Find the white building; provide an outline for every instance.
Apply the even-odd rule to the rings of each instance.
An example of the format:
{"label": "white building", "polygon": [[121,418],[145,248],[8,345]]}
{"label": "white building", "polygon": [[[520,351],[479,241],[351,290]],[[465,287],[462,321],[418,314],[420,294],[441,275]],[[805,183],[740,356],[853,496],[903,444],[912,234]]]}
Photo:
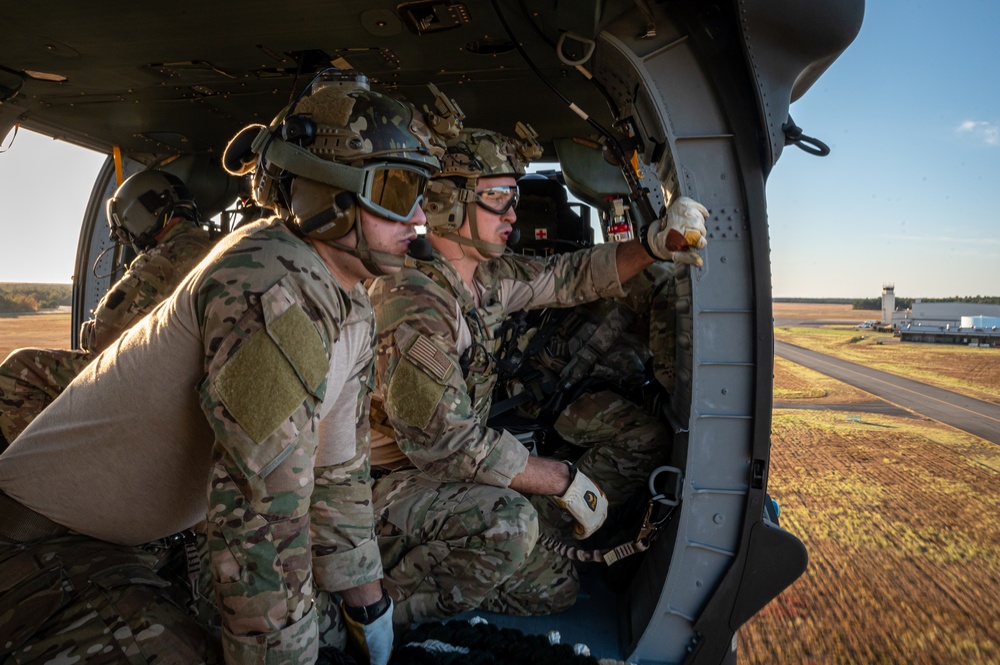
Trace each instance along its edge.
{"label": "white building", "polygon": [[[1000,305],[954,302],[940,302],[924,303],[918,299],[914,301],[912,308],[902,311],[892,312],[892,327],[902,341],[955,344],[1000,348]],[[883,295],[883,306],[886,301]]]}

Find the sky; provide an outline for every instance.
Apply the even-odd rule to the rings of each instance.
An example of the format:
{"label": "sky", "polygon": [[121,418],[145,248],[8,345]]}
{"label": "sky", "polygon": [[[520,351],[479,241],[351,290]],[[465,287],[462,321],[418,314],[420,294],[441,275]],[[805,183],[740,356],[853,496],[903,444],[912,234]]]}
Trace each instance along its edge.
{"label": "sky", "polygon": [[[789,111],[799,127],[831,146],[831,155],[820,159],[788,145],[770,175],[767,190],[773,297],[879,298],[883,284],[894,283],[897,297],[947,298],[953,296],[1000,295],[1000,43],[995,34],[1000,25],[1000,4],[992,0],[960,0],[946,4],[916,0],[869,0],[859,37]],[[0,167],[0,281],[68,283],[71,279],[81,219],[95,178],[105,156],[22,130],[14,139],[4,139]]]}

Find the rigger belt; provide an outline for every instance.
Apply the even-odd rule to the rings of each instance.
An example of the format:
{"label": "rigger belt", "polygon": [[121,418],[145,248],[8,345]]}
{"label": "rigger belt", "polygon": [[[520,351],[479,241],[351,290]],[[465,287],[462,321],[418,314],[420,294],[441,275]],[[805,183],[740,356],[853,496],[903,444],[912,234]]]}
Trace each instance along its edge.
{"label": "rigger belt", "polygon": [[53,521],[41,514],[25,506],[15,499],[0,490],[0,539],[19,543],[23,543],[48,537],[60,536],[69,533],[69,529]]}

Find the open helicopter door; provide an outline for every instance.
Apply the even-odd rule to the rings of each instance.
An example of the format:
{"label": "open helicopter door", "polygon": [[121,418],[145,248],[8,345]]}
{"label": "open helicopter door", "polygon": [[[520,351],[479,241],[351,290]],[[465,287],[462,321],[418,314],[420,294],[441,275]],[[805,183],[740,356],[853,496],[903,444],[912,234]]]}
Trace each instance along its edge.
{"label": "open helicopter door", "polygon": [[[597,32],[587,67],[634,130],[642,179],[654,211],[664,204],[661,187],[698,200],[711,211],[703,267],[678,269],[677,300],[676,385],[663,415],[675,430],[672,464],[682,470],[678,505],[644,559],[618,612],[618,657],[639,663],[735,663],[736,630],[805,570],[807,558],[802,542],[777,526],[777,514],[767,494],[772,400],[773,339],[765,181],[785,145],[792,143],[821,155],[821,142],[809,143],[788,115],[788,108],[853,40],[860,28],[864,0],[839,3],[752,0],[733,4],[691,2],[638,3]],[[573,607],[562,641],[599,642],[592,618]],[[569,189],[586,200],[584,177],[575,180],[572,156],[559,154]],[[530,632],[532,622],[514,620],[505,623]],[[603,612],[599,601],[590,607],[594,614]]]}
{"label": "open helicopter door", "polygon": [[[92,311],[111,286],[122,276],[124,268],[135,255],[131,248],[120,244],[112,237],[106,211],[106,202],[118,187],[114,158],[108,156],[98,173],[82,220],[73,278],[71,340],[72,348],[80,348],[79,332],[81,323],[89,318]],[[126,158],[122,164],[122,180],[146,168],[143,164]]]}
{"label": "open helicopter door", "polygon": [[680,271],[677,310],[677,387],[666,416],[675,427],[675,464],[683,469],[680,511],[650,552],[633,582],[620,636],[623,656],[638,662],[724,663],[735,652],[735,630],[804,571],[807,557],[802,543],[765,517],[772,401],[773,332],[765,190],[766,177],[788,139],[788,107],[850,43],[859,31],[864,2],[828,3],[751,1],[727,7],[695,2],[660,4],[645,7],[656,35],[635,36],[639,9],[622,16],[597,35],[593,72],[624,109],[631,106],[645,151],[641,158],[664,184],[676,179],[677,193],[697,199],[711,210],[704,267]]}
{"label": "open helicopter door", "polygon": [[[79,325],[87,319],[102,297],[122,275],[125,268],[135,256],[133,248],[119,242],[111,235],[106,209],[106,202],[113,194],[119,185],[114,158],[109,156],[98,173],[82,222],[74,271],[72,310],[72,347],[79,348]],[[235,202],[240,188],[240,179],[229,175],[223,170],[217,158],[201,153],[163,159],[149,166],[124,156],[122,160],[122,181],[137,172],[151,168],[164,170],[180,178],[193,194],[203,222],[209,223],[210,218],[223,212]],[[222,231],[228,231],[229,224],[224,221]]]}

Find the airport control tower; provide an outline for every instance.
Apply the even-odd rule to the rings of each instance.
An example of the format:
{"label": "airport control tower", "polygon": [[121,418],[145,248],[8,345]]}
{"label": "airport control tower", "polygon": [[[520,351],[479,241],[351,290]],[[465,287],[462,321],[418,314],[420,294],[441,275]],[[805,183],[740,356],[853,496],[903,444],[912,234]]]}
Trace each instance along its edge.
{"label": "airport control tower", "polygon": [[882,296],[882,305],[881,324],[887,326],[891,326],[893,314],[895,310],[895,306],[894,285],[890,283],[883,285]]}

